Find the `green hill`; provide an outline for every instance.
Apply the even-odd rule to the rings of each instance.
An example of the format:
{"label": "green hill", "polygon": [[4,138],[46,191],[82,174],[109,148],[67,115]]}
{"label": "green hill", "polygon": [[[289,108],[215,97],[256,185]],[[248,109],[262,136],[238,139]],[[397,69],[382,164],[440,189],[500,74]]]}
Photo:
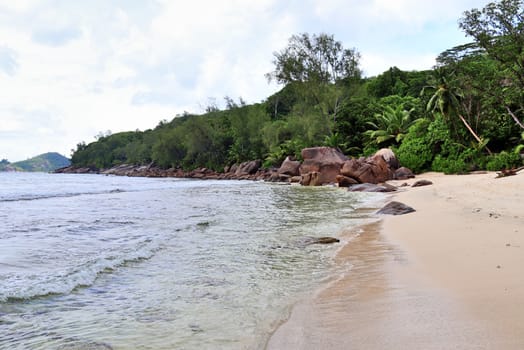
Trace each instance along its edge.
{"label": "green hill", "polygon": [[14,168],[18,171],[39,172],[47,172],[56,170],[56,169],[70,165],[70,160],[58,153],[54,152],[50,152],[48,153],[42,154],[26,160],[13,163],[9,164],[10,168]]}

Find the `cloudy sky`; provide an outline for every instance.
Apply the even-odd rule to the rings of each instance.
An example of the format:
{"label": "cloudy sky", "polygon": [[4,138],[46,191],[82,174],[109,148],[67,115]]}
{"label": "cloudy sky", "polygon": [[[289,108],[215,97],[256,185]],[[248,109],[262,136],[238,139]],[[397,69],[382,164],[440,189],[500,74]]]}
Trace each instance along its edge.
{"label": "cloudy sky", "polygon": [[92,142],[98,133],[154,128],[163,118],[169,120],[185,111],[201,113],[213,98],[221,106],[224,96],[241,97],[249,103],[259,102],[280,88],[265,81],[264,74],[272,70],[273,52],[283,49],[291,35],[304,32],[333,34],[347,48],[355,47],[362,55],[361,66],[366,76],[378,75],[393,65],[405,70],[427,69],[434,65],[434,58],[444,50],[469,41],[458,28],[457,21],[465,10],[482,7],[490,1],[480,0],[226,0],[88,0],[0,0],[0,158],[18,161],[49,151],[56,151],[68,156],[79,141]]}

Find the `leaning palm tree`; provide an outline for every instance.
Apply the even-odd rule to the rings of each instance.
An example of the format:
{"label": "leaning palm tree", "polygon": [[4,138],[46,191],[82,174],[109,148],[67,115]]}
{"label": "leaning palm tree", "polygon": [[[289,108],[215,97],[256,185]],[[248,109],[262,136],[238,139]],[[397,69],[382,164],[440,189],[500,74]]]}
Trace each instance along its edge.
{"label": "leaning palm tree", "polygon": [[[439,68],[435,70],[436,74],[430,82],[430,85],[424,87],[421,92],[422,96],[427,88],[435,91],[427,103],[426,110],[433,113],[439,112],[456,130],[455,116],[458,117],[479,144],[479,145],[487,143],[479,137],[459,111],[460,107],[460,102],[463,98],[463,92],[455,85],[453,81],[449,81],[444,73],[443,69]],[[486,145],[487,152],[492,155],[492,153]]]}
{"label": "leaning palm tree", "polygon": [[387,106],[384,109],[383,113],[377,114],[375,116],[375,121],[367,123],[373,128],[363,133],[371,140],[371,141],[377,145],[384,145],[399,144],[407,133],[409,128],[420,119],[413,119],[411,115],[414,110],[415,109],[405,110],[401,104],[395,107]]}

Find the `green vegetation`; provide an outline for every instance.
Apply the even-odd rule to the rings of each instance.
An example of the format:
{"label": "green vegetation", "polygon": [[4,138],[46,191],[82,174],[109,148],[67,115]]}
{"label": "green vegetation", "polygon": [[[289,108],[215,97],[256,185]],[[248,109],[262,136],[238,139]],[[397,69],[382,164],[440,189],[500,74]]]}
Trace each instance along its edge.
{"label": "green vegetation", "polygon": [[50,172],[62,167],[69,166],[71,163],[69,159],[55,152],[48,153],[42,154],[26,160],[13,163],[11,163],[5,159],[0,161],[0,171],[16,171],[39,172]]}
{"label": "green vegetation", "polygon": [[220,171],[224,166],[253,159],[263,159],[266,166],[278,165],[288,154],[300,158],[300,151],[305,147],[325,145],[338,148],[351,156],[368,155],[382,147],[393,147],[402,164],[417,172],[429,170],[458,173],[479,169],[498,170],[522,165],[522,153],[524,141],[524,0],[504,0],[488,4],[485,8],[465,11],[458,25],[473,40],[469,44],[450,48],[439,55],[435,69],[424,71],[403,71],[394,66],[376,77],[363,78],[359,67],[360,55],[355,48],[347,49],[330,34],[312,35],[305,33],[292,36],[285,48],[274,53],[274,70],[265,76],[281,84],[284,88],[260,103],[248,105],[241,99],[237,102],[225,96],[225,108],[221,110],[211,104],[202,115],[179,114],[170,121],[164,121],[151,130],[98,135],[96,142],[78,144],[72,155],[72,162],[75,166],[105,168],[124,163],[145,164],[153,163],[161,167],[190,169],[205,167]]}

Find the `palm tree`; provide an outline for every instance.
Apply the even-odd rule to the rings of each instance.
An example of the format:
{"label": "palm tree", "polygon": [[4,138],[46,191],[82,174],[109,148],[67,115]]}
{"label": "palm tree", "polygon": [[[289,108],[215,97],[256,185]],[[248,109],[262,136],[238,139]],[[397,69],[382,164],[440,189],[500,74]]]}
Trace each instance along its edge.
{"label": "palm tree", "polygon": [[[480,145],[487,143],[479,137],[459,111],[460,107],[460,102],[463,98],[463,93],[456,85],[454,81],[448,81],[445,71],[441,68],[437,68],[434,73],[436,73],[429,85],[424,87],[421,92],[422,96],[427,88],[434,90],[433,94],[427,103],[426,110],[433,113],[439,112],[456,130],[455,119],[452,117],[457,116]],[[492,154],[489,148],[486,146],[487,153]],[[453,76],[452,72],[449,76]]]}
{"label": "palm tree", "polygon": [[402,104],[400,104],[395,107],[385,105],[383,113],[375,115],[375,121],[367,124],[373,128],[363,133],[373,142],[378,145],[387,144],[399,144],[407,133],[409,128],[421,118],[413,119],[411,115],[414,110],[415,109],[405,110]]}

